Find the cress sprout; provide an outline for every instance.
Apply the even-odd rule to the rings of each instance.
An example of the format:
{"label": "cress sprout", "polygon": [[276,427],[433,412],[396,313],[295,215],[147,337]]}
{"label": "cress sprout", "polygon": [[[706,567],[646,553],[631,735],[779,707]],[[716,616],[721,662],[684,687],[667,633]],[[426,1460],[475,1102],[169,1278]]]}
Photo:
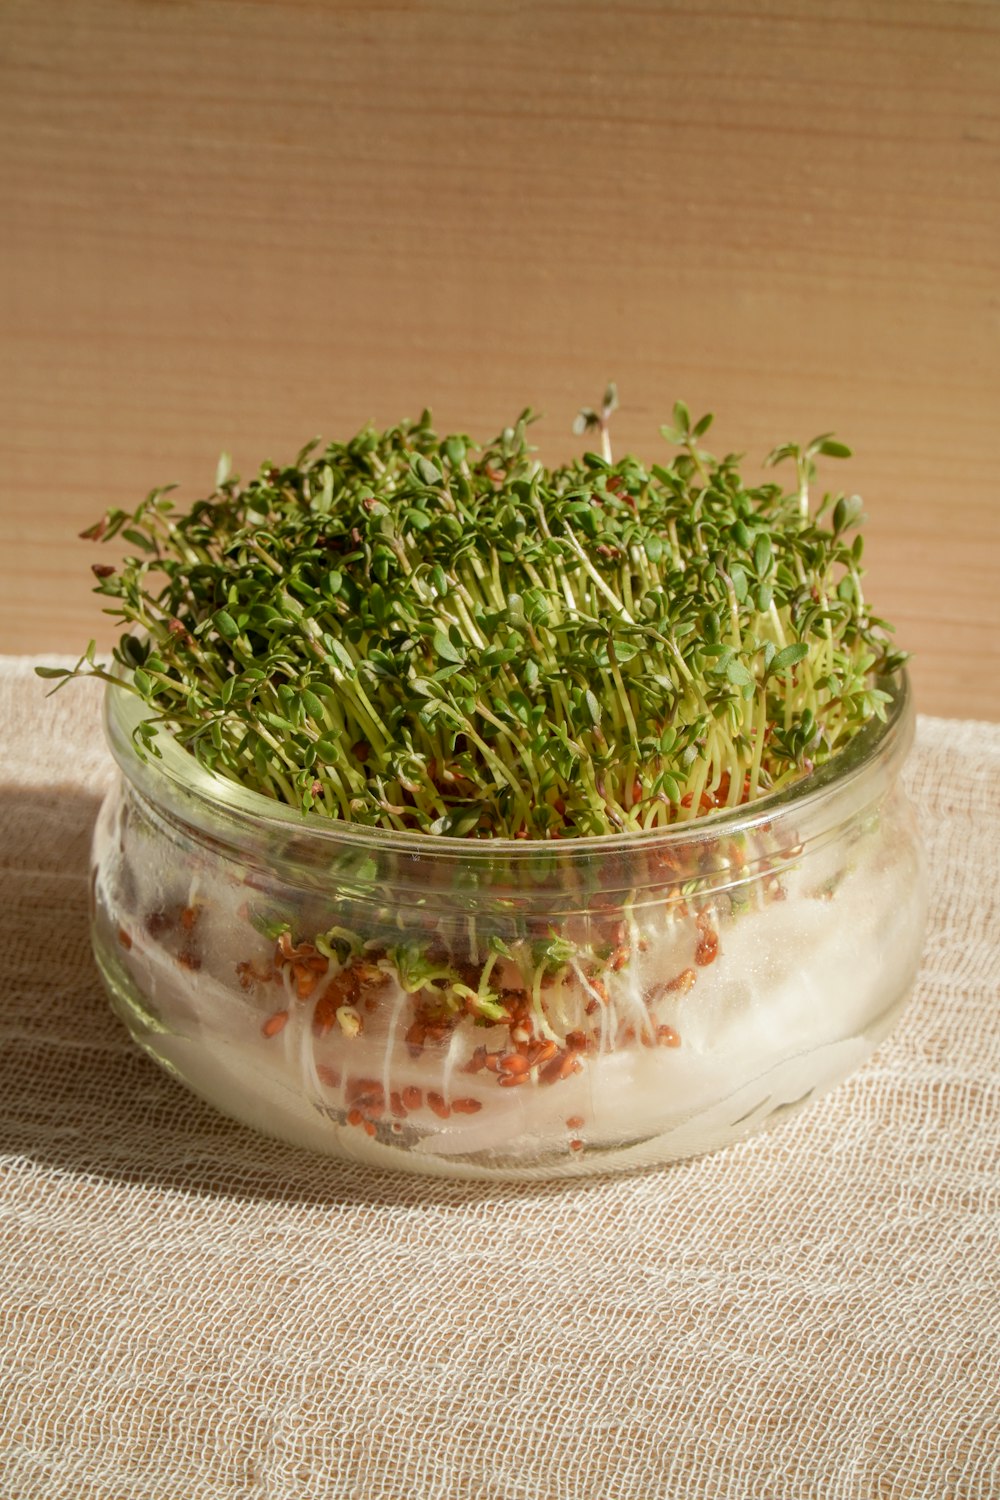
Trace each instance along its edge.
{"label": "cress sprout", "polygon": [[[717,459],[702,446],[712,415],[694,421],[681,401],[662,432],[677,454],[655,463],[612,457],[608,427],[618,396],[610,385],[599,408],[581,410],[576,430],[599,432],[602,448],[555,468],[542,465],[528,440],[531,410],[482,448],[460,434],[438,436],[427,413],[381,432],[368,426],[345,442],[311,443],[288,465],[267,464],[245,485],[222,460],[212,495],[181,511],[169,487],[154,489],[133,512],[113,509],[82,535],[107,542],[120,535],[134,550],[120,566],[94,565],[98,592],[126,630],[113,651],[125,683],[151,710],[137,733],[154,755],[158,725],[214,772],[294,807],[351,822],[436,835],[548,839],[660,828],[757,798],[801,776],[834,755],[888,700],[875,681],[903,664],[886,622],[870,614],[862,591],[860,500],[833,493],[809,506],[816,460],[850,455],[830,434],[776,449],[767,461],[794,467],[795,488],[744,482],[735,453]],[[43,677],[111,676],[91,647],[73,669],[38,668]]]}

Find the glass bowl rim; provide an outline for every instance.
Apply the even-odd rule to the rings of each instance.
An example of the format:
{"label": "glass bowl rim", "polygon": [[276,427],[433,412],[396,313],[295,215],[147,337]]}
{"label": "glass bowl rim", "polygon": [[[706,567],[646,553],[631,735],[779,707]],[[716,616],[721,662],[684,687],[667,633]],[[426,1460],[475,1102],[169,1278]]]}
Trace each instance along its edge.
{"label": "glass bowl rim", "polygon": [[105,731],[112,753],[124,775],[139,792],[156,801],[156,791],[150,783],[161,777],[183,798],[183,808],[174,811],[184,822],[214,833],[191,814],[191,803],[217,823],[220,818],[259,836],[269,833],[299,836],[337,847],[416,857],[481,861],[501,858],[515,861],[537,859],[540,854],[561,859],[635,853],[644,849],[682,848],[693,843],[750,830],[809,811],[815,814],[835,800],[876,764],[900,761],[911,743],[913,724],[912,690],[905,668],[891,677],[878,679],[876,685],[891,695],[885,719],[871,718],[835,756],[810,773],[755,802],[713,811],[669,826],[555,840],[496,838],[477,839],[380,828],[304,812],[238,784],[206,768],[165,730],[157,734],[161,756],[141,755],[132,735],[140,722],[154,716],[134,695],[111,683],[105,688]]}

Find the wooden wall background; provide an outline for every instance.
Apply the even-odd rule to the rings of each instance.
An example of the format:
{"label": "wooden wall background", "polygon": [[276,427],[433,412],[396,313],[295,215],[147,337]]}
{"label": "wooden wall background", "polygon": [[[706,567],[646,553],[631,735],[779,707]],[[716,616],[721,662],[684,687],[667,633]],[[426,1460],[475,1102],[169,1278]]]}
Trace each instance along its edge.
{"label": "wooden wall background", "polygon": [[833,428],[858,454],[831,482],[857,488],[868,501],[870,594],[913,649],[919,706],[934,713],[1000,718],[1000,440],[1000,5],[959,0],[631,0],[462,1],[458,0],[0,0],[0,319],[0,475],[3,529],[0,649],[25,652],[74,651],[102,626],[89,592],[92,551],[74,536],[109,503],[129,504],[155,483],[178,479],[192,497],[210,487],[219,450],[230,449],[243,472],[319,433],[338,435],[432,406],[439,421],[487,437],[527,403],[548,414],[538,438],[547,459],[570,451],[572,414],[614,375],[623,393],[616,442],[650,452],[676,395],[716,414],[720,444],[760,455],[779,440]]}

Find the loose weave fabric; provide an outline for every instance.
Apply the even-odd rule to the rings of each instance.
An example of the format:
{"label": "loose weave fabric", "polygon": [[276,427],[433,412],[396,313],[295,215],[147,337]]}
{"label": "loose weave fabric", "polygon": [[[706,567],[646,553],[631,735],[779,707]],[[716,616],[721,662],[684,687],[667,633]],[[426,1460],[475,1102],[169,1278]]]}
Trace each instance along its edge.
{"label": "loose weave fabric", "polygon": [[1000,989],[1000,726],[922,719],[910,775],[930,855],[933,912],[918,991],[893,1036],[855,1077],[773,1133],[703,1159],[642,1176],[565,1184],[480,1186],[378,1174],[284,1148],[225,1120],[144,1059],[106,1005],[88,949],[86,867],[90,825],[112,770],[100,736],[97,686],[74,684],[49,701],[23,661],[0,663],[2,911],[5,948],[0,1006],[3,1059],[0,1131],[0,1496],[34,1500],[808,1500],[1000,1500],[1000,1299],[998,1295],[998,993]]}

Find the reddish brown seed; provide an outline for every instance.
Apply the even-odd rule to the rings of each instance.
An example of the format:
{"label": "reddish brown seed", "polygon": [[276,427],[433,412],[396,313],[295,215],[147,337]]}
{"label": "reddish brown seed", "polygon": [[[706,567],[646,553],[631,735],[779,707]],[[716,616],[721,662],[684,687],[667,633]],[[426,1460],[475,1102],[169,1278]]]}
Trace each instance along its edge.
{"label": "reddish brown seed", "polygon": [[363,1109],[372,1106],[380,1108],[384,1106],[385,1098],[384,1089],[381,1083],[376,1079],[362,1077],[349,1079],[346,1090],[348,1104],[356,1104]]}
{"label": "reddish brown seed", "polygon": [[376,1135],[376,1126],[369,1120],[365,1120],[363,1123],[363,1128],[368,1136],[373,1137]]}
{"label": "reddish brown seed", "polygon": [[485,1047],[479,1046],[474,1051],[469,1061],[465,1064],[464,1071],[471,1074],[480,1071],[486,1064],[486,1059],[487,1055]]}
{"label": "reddish brown seed", "polygon": [[336,1070],[327,1064],[319,1063],[316,1068],[317,1074],[323,1084],[330,1088],[339,1088],[341,1083],[341,1074]]}
{"label": "reddish brown seed", "polygon": [[199,908],[192,906],[184,908],[181,913],[180,920],[181,925],[186,931],[191,931],[196,924],[199,916]]}
{"label": "reddish brown seed", "polygon": [[469,1097],[454,1100],[452,1104],[452,1110],[457,1113],[466,1114],[473,1114],[478,1112],[482,1107],[481,1101],[477,1099]]}
{"label": "reddish brown seed", "polygon": [[352,966],[354,974],[359,984],[374,989],[384,988],[390,981],[391,975],[379,968],[376,962],[369,960],[357,959]]}
{"label": "reddish brown seed", "polygon": [[715,960],[719,952],[719,938],[717,932],[712,928],[709,918],[703,912],[697,919],[697,927],[700,935],[695,954],[695,963],[700,966],[707,966]]}
{"label": "reddish brown seed", "polygon": [[155,938],[161,936],[172,927],[173,922],[169,914],[161,910],[157,910],[149,913],[145,919],[145,929],[150,936]]}
{"label": "reddish brown seed", "polygon": [[266,1019],[261,1028],[263,1035],[269,1038],[276,1036],[284,1028],[290,1015],[286,1009],[275,1013]]}
{"label": "reddish brown seed", "polygon": [[484,1063],[485,1069],[496,1074],[500,1070],[501,1062],[501,1055],[498,1053],[486,1053]]}
{"label": "reddish brown seed", "polygon": [[716,960],[719,950],[719,945],[717,936],[713,934],[703,938],[697,945],[695,953],[695,962],[701,967],[707,966]]}
{"label": "reddish brown seed", "polygon": [[614,955],[612,960],[611,967],[613,971],[618,972],[626,966],[629,960],[629,953],[627,949],[623,947],[617,950]]}
{"label": "reddish brown seed", "polygon": [[582,1128],[584,1124],[584,1117],[576,1116],[566,1119],[566,1125],[569,1130],[578,1130]]}
{"label": "reddish brown seed", "polygon": [[527,1054],[531,1066],[541,1065],[550,1060],[559,1051],[556,1043],[550,1040],[533,1043]]}
{"label": "reddish brown seed", "polygon": [[567,1048],[578,1051],[586,1050],[588,1043],[586,1035],[582,1032],[577,1030],[567,1034],[566,1039]]}
{"label": "reddish brown seed", "polygon": [[336,1022],[336,1005],[329,995],[323,995],[318,1000],[313,1012],[312,1027],[314,1034],[321,1036],[325,1035],[332,1029]]}
{"label": "reddish brown seed", "polygon": [[662,1025],[657,1028],[656,1036],[658,1045],[673,1048],[679,1047],[681,1041],[680,1037],[673,1028],[668,1025]]}
{"label": "reddish brown seed", "polygon": [[569,1143],[571,1151],[579,1151],[583,1149],[583,1142],[578,1139],[572,1139]]}
{"label": "reddish brown seed", "polygon": [[668,982],[664,989],[669,992],[687,993],[696,982],[697,976],[694,969],[687,968]]}
{"label": "reddish brown seed", "polygon": [[364,1123],[362,1114],[360,1110],[356,1108],[352,1108],[347,1115],[347,1124],[354,1126],[358,1126]]}
{"label": "reddish brown seed", "polygon": [[419,1087],[412,1085],[404,1087],[401,1091],[401,1096],[402,1102],[407,1110],[415,1110],[421,1108],[423,1101],[422,1091]]}
{"label": "reddish brown seed", "polygon": [[507,1055],[499,1060],[499,1071],[506,1075],[519,1075],[526,1074],[530,1069],[531,1064],[526,1056],[519,1052],[515,1052]]}
{"label": "reddish brown seed", "polygon": [[302,964],[297,963],[291,968],[295,979],[297,997],[301,1000],[309,999],[318,985],[319,977],[312,969]]}
{"label": "reddish brown seed", "polygon": [[426,1029],[419,1023],[415,1023],[407,1030],[405,1038],[411,1056],[419,1056],[423,1049],[426,1038]]}
{"label": "reddish brown seed", "polygon": [[570,1052],[561,1059],[559,1075],[560,1079],[564,1079],[568,1077],[573,1073],[582,1070],[582,1063],[579,1058],[574,1053]]}
{"label": "reddish brown seed", "polygon": [[132,948],[132,940],[130,936],[123,927],[118,927],[117,939],[119,943],[124,949],[129,950]]}
{"label": "reddish brown seed", "polygon": [[513,1075],[502,1075],[498,1077],[497,1081],[500,1087],[511,1087],[521,1085],[527,1081],[527,1074],[515,1074]]}
{"label": "reddish brown seed", "polygon": [[177,961],[180,966],[192,971],[197,971],[201,969],[202,965],[202,961],[201,956],[189,949],[185,949],[177,955]]}
{"label": "reddish brown seed", "polygon": [[450,1116],[451,1110],[442,1095],[432,1091],[427,1093],[427,1101],[428,1105],[433,1112],[442,1119],[446,1119]]}

